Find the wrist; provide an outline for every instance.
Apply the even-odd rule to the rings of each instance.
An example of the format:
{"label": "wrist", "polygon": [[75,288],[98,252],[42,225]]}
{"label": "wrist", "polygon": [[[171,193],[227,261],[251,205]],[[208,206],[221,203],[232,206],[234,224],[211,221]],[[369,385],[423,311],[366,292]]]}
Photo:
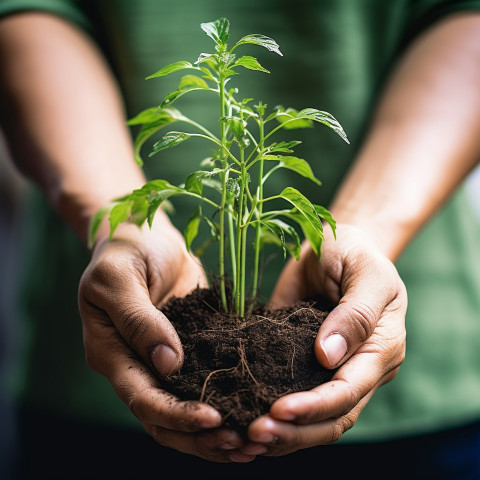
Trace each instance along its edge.
{"label": "wrist", "polygon": [[[56,184],[46,189],[51,202],[60,214],[75,231],[84,244],[88,244],[89,231],[92,220],[96,213],[115,199],[119,198],[135,189],[140,188],[145,182],[143,175],[135,165],[128,175],[126,171],[120,176],[115,176],[99,170],[98,175],[91,175],[84,181],[68,181],[64,178]],[[108,237],[109,233],[108,219],[105,219],[100,226],[97,237],[99,239]],[[101,189],[96,188],[101,185]]]}

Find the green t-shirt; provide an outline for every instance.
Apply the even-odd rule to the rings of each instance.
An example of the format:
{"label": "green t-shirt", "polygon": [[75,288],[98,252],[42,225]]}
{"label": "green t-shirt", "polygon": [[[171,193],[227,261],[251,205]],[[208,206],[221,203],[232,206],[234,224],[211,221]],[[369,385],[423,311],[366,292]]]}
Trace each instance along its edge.
{"label": "green t-shirt", "polygon": [[[273,189],[293,184],[319,204],[327,205],[359,150],[374,103],[391,66],[413,38],[432,23],[453,12],[480,8],[480,1],[339,0],[333,1],[300,0],[293,2],[278,0],[223,2],[212,0],[179,0],[172,2],[157,0],[114,0],[107,2],[52,0],[0,0],[0,14],[32,9],[52,12],[76,23],[99,41],[120,81],[131,117],[142,109],[159,103],[177,85],[179,77],[145,81],[144,77],[167,64],[180,60],[196,61],[198,53],[212,51],[212,42],[200,29],[199,24],[225,16],[230,19],[232,40],[250,33],[262,33],[277,40],[285,56],[281,58],[260,48],[255,56],[273,75],[249,72],[232,81],[244,97],[253,97],[271,106],[281,104],[297,108],[314,107],[332,113],[344,127],[352,144],[348,147],[330,130],[318,125],[314,131],[293,131],[291,138],[303,141],[296,153],[309,160],[316,176],[324,182],[321,189],[288,172],[279,175]],[[354,428],[344,436],[344,441],[372,441],[438,430],[480,419],[480,272],[480,227],[460,190],[422,231],[396,264],[409,292],[409,309],[407,315],[407,357],[396,379],[381,388],[369,403]],[[78,280],[89,259],[78,241],[47,206],[38,194],[34,194],[26,223],[24,275],[20,303],[29,325],[23,396],[35,404],[81,418],[130,425],[138,424],[106,380],[90,371],[85,363],[76,303]],[[210,150],[195,139],[147,162],[146,173],[180,184],[187,175]],[[207,94],[181,98],[176,106],[196,119],[215,118],[217,107]],[[181,230],[185,225],[193,204],[176,200],[174,221]],[[267,264],[263,294],[268,295],[283,262],[274,261]],[[219,128],[214,119],[208,127]]]}

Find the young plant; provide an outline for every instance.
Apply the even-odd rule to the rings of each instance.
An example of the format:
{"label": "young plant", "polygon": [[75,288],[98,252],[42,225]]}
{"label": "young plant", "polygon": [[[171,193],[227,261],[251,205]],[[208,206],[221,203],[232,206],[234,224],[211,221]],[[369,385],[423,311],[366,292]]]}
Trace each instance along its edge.
{"label": "young plant", "polygon": [[[92,222],[91,235],[93,239],[103,218],[109,214],[110,236],[121,222],[130,221],[140,226],[146,221],[151,226],[158,208],[169,198],[178,195],[186,195],[196,200],[198,205],[189,221],[184,233],[186,245],[189,252],[198,233],[200,221],[205,221],[210,227],[212,240],[218,240],[219,285],[222,304],[225,311],[232,310],[243,318],[246,308],[247,257],[253,242],[253,277],[251,293],[254,297],[259,291],[260,252],[266,241],[275,242],[282,248],[285,258],[287,251],[299,259],[301,243],[298,233],[291,223],[297,223],[318,257],[324,236],[322,221],[327,221],[335,234],[335,220],[323,206],[312,204],[298,189],[288,186],[275,196],[264,197],[264,185],[279,169],[289,169],[320,185],[310,166],[305,160],[293,155],[299,141],[271,141],[278,130],[311,127],[315,122],[325,124],[348,143],[345,132],[337,120],[328,113],[310,107],[299,111],[292,108],[277,107],[268,114],[267,106],[260,102],[252,106],[251,98],[237,99],[238,90],[234,88],[227,89],[228,81],[242,69],[270,73],[252,56],[241,56],[237,53],[244,45],[257,45],[282,56],[279,45],[267,36],[256,34],[246,35],[229,48],[229,22],[225,17],[213,22],[201,24],[201,28],[215,43],[215,53],[202,53],[194,63],[179,61],[166,66],[146,78],[152,79],[184,71],[190,72],[181,78],[178,88],[167,95],[159,105],[145,110],[127,123],[132,126],[141,126],[135,141],[135,158],[139,166],[143,164],[140,151],[147,140],[162,129],[175,123],[189,125],[193,132],[169,131],[155,143],[149,157],[176,146],[194,137],[202,138],[215,146],[214,157],[202,162],[199,169],[189,174],[182,186],[176,186],[163,179],[153,180],[126,196],[116,199],[97,213]],[[219,132],[213,133],[195,121],[183,115],[172,105],[183,96],[196,91],[209,91],[217,98],[219,112]],[[269,210],[269,206],[279,199],[285,201],[289,208]],[[231,277],[232,299],[227,298],[226,278],[228,269]],[[203,214],[202,205],[212,206],[216,214],[210,217]]]}

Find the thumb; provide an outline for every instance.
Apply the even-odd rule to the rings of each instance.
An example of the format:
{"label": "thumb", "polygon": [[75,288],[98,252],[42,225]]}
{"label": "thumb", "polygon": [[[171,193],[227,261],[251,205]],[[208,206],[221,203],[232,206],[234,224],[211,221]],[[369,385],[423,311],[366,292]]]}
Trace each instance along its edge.
{"label": "thumb", "polygon": [[117,331],[129,347],[148,365],[162,376],[167,376],[178,370],[183,365],[184,355],[180,340],[174,328],[165,315],[152,303],[147,286],[143,280],[136,275],[122,273],[121,279],[110,278],[99,281],[97,275],[86,272],[87,277],[82,279],[79,294],[79,308],[84,323],[95,322],[105,322],[112,323]]}
{"label": "thumb", "polygon": [[386,308],[393,300],[398,292],[393,286],[397,283],[388,281],[388,277],[393,265],[382,266],[371,264],[359,269],[354,269],[355,273],[342,285],[344,293],[337,307],[332,310],[323,323],[318,333],[315,343],[315,353],[318,360],[322,365],[328,368],[333,368],[345,362],[372,334],[379,320]]}

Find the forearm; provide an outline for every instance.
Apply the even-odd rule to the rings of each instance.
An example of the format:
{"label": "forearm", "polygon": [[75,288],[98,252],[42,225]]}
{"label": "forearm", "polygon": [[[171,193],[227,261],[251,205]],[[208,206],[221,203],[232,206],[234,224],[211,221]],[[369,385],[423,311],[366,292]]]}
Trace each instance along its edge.
{"label": "forearm", "polygon": [[462,14],[440,22],[415,41],[394,72],[379,105],[368,136],[355,164],[339,191],[331,207],[333,213],[338,222],[352,224],[366,231],[390,259],[395,260],[416,233],[445,201],[480,159],[480,14]]}
{"label": "forearm", "polygon": [[85,241],[89,220],[95,211],[116,196],[122,195],[143,184],[144,180],[142,172],[134,163],[131,142],[118,89],[102,57],[93,43],[84,33],[59,18],[39,13],[26,13],[0,19],[0,53],[3,124],[13,156],[19,167],[43,189],[53,205]]}

